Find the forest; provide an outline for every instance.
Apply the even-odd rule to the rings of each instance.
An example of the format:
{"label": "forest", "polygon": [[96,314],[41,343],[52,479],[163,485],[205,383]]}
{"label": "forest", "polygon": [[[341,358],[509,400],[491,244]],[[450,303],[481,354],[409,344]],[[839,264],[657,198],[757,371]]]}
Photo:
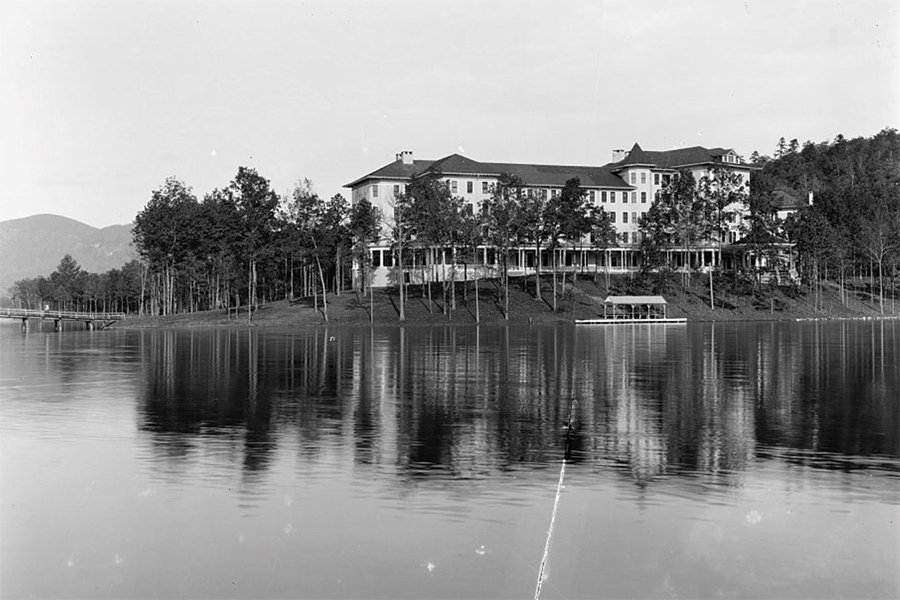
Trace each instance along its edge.
{"label": "forest", "polygon": [[[133,237],[140,259],[103,274],[86,274],[70,256],[63,257],[57,270],[47,276],[17,281],[8,292],[15,306],[114,311],[159,315],[215,309],[252,309],[263,302],[301,297],[312,298],[327,321],[328,294],[371,292],[368,248],[388,236],[394,265],[433,265],[438,255],[445,261],[478,263],[483,246],[496,251],[498,285],[508,290],[508,254],[512,248],[527,246],[552,255],[552,307],[565,280],[557,274],[557,249],[577,245],[602,248],[619,244],[605,210],[586,201],[587,193],[576,178],[549,197],[528,192],[527,182],[503,174],[478,211],[470,211],[438,176],[416,177],[394,203],[388,216],[364,200],[352,205],[340,193],[326,200],[317,195],[310,180],[301,179],[287,195],[274,193],[268,180],[253,169],[241,166],[230,183],[199,198],[185,182],[170,177],[153,193],[135,219]],[[900,143],[896,129],[886,129],[869,138],[846,139],[842,136],[820,143],[779,140],[771,157],[754,152],[748,160],[755,167],[749,191],[743,190],[722,171],[696,182],[688,172],[670,179],[640,222],[642,262],[638,277],[676,277],[662,257],[666,248],[715,248],[721,252],[728,205],[745,205],[745,224],[740,243],[749,252],[770,258],[731,274],[754,285],[794,285],[814,295],[828,281],[843,288],[850,278],[867,281],[883,303],[886,288],[893,290],[900,265]],[[795,250],[798,281],[785,281],[777,270],[783,267],[776,256],[788,245]],[[803,200],[804,206],[782,221],[776,214],[785,195]],[[439,282],[444,307],[453,306],[458,284],[453,280]],[[408,291],[403,278],[397,278],[400,320]],[[463,293],[478,292],[478,283],[461,282]],[[431,303],[431,283],[417,289]],[[540,271],[534,275],[536,295],[543,289]],[[690,279],[691,263],[677,275]],[[363,268],[354,278],[353,261]]]}

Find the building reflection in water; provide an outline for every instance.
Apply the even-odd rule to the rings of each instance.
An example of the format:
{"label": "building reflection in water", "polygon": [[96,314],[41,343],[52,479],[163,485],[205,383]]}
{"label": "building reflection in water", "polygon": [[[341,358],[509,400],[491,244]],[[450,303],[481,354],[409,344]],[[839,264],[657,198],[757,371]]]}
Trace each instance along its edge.
{"label": "building reflection in water", "polygon": [[139,351],[144,372],[139,401],[140,429],[148,434],[156,459],[173,471],[211,451],[239,462],[244,485],[254,485],[280,446],[293,445],[302,461],[323,460],[324,455],[344,457],[359,470],[388,474],[408,486],[424,480],[476,480],[523,468],[542,468],[562,459],[569,430],[570,460],[609,468],[642,486],[675,473],[687,473],[736,486],[748,464],[773,452],[822,467],[821,453],[831,453],[842,468],[859,468],[855,455],[898,457],[897,348],[896,322],[787,325],[774,324],[674,326],[649,325],[598,328],[548,327],[467,327],[325,328],[295,333],[246,330],[140,332]]}

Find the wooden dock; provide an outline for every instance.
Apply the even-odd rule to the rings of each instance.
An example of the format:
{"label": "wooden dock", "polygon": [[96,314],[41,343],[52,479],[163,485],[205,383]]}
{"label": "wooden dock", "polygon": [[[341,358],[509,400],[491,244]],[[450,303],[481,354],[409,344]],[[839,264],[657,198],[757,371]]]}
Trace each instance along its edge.
{"label": "wooden dock", "polygon": [[18,319],[22,321],[23,331],[27,331],[29,320],[34,319],[54,321],[54,327],[55,331],[62,331],[64,321],[85,323],[87,330],[102,329],[107,327],[114,322],[126,318],[125,313],[66,311],[38,310],[33,309],[3,308],[0,311],[0,318]]}
{"label": "wooden dock", "polygon": [[603,301],[603,315],[595,318],[575,320],[575,324],[594,325],[625,324],[682,324],[687,322],[687,318],[676,318],[668,317],[666,310],[667,304],[663,296],[607,296]]}
{"label": "wooden dock", "polygon": [[606,318],[584,319],[575,320],[575,324],[586,325],[608,325],[631,324],[686,324],[687,318],[639,318],[621,317],[619,318]]}

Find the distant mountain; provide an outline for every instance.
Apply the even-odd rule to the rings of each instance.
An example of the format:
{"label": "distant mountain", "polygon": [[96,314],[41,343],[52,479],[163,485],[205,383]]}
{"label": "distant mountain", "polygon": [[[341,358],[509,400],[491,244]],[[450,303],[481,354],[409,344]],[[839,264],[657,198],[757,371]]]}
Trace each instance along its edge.
{"label": "distant mountain", "polygon": [[45,275],[55,271],[62,257],[67,254],[71,255],[85,271],[99,273],[120,267],[137,256],[132,244],[131,232],[133,225],[115,225],[99,229],[66,217],[47,214],[40,214],[28,217],[0,222],[0,294],[5,294],[10,286],[17,280]]}

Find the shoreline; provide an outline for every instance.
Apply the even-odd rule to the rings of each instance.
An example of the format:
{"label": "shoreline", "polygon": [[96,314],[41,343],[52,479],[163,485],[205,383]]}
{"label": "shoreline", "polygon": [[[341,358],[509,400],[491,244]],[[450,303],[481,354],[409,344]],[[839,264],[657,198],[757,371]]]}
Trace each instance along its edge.
{"label": "shoreline", "polygon": [[[329,326],[358,326],[389,327],[406,326],[574,323],[575,319],[590,319],[599,316],[602,299],[607,295],[606,286],[581,278],[574,287],[568,281],[566,293],[558,302],[558,311],[552,311],[552,291],[544,290],[540,301],[525,281],[510,285],[509,296],[510,318],[504,320],[499,286],[492,282],[480,282],[479,323],[475,320],[476,309],[472,287],[464,295],[457,289],[456,309],[445,314],[440,285],[433,286],[430,306],[425,290],[412,290],[405,306],[406,320],[400,322],[396,290],[379,289],[374,292],[374,322],[370,323],[368,295],[359,299],[354,291],[328,295],[328,322],[320,306],[317,310],[312,299],[279,300],[260,305],[248,324],[246,308],[229,314],[225,309],[161,316],[134,316],[112,324],[109,329],[172,328],[305,328]],[[661,294],[667,300],[669,317],[684,317],[689,322],[744,322],[862,320],[899,320],[900,304],[887,296],[883,315],[871,299],[861,300],[862,292],[853,288],[845,293],[846,304],[841,302],[839,290],[825,285],[817,301],[822,308],[814,309],[810,293],[786,295],[780,288],[772,291],[764,306],[752,296],[715,291],[716,307],[712,310],[709,305],[708,289],[701,285],[683,287],[673,285]],[[608,293],[614,295],[636,294],[626,276],[610,284]]]}

